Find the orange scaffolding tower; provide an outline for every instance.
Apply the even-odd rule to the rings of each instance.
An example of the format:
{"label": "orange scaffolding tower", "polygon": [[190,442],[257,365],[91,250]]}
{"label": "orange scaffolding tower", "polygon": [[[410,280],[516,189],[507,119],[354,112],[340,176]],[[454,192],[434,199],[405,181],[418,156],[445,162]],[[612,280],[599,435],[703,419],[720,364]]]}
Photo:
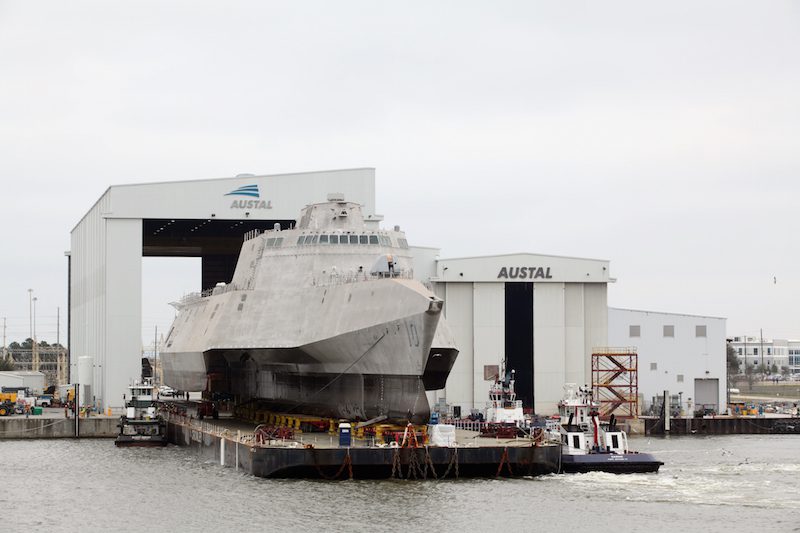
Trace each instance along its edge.
{"label": "orange scaffolding tower", "polygon": [[638,418],[638,356],[637,349],[633,347],[619,348],[602,347],[594,349],[592,355],[592,387],[595,401],[599,403],[600,418],[606,419],[613,414],[618,418]]}

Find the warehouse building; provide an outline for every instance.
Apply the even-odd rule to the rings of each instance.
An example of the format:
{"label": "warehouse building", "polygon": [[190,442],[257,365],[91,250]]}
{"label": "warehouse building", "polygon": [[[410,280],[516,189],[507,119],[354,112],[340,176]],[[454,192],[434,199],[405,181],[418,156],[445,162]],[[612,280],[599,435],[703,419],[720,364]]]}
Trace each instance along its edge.
{"label": "warehouse building", "polygon": [[[230,178],[111,186],[72,230],[69,258],[69,335],[71,380],[85,385],[82,396],[102,408],[121,407],[128,384],[141,373],[142,257],[201,257],[202,270],[197,290],[209,290],[219,282],[230,282],[245,232],[290,226],[306,204],[325,201],[330,192],[342,193],[347,200],[361,203],[367,220],[379,224],[383,218],[375,213],[375,170],[370,168],[258,176],[247,174]],[[428,393],[431,402],[458,406],[463,414],[485,406],[493,373],[504,358],[516,372],[518,396],[530,407],[544,414],[555,411],[565,383],[591,384],[591,355],[595,347],[638,344],[619,332],[633,319],[648,333],[650,322],[612,310],[617,319],[611,324],[607,304],[607,284],[611,281],[608,261],[524,253],[490,256],[441,259],[437,248],[412,247],[416,278],[428,284],[444,301],[444,313],[460,352],[445,389]],[[640,342],[641,361],[656,363],[671,376],[681,374],[695,399],[694,379],[716,379],[724,387],[714,360],[717,336],[724,338],[724,319],[708,319],[707,348],[697,348],[707,365],[695,373],[694,366],[680,368],[660,359],[694,358],[693,352],[669,352]],[[641,390],[650,396],[666,386],[649,374],[641,378]],[[682,336],[686,323],[675,320],[673,325]],[[698,391],[706,391],[710,385],[700,383]],[[720,365],[725,365],[724,344]]]}
{"label": "warehouse building", "polygon": [[643,409],[647,410],[653,403],[655,398],[667,391],[673,399],[672,404],[680,406],[686,414],[702,408],[721,413],[726,409],[726,318],[612,308],[608,309],[608,342],[615,346],[634,346],[638,354],[638,387]]}

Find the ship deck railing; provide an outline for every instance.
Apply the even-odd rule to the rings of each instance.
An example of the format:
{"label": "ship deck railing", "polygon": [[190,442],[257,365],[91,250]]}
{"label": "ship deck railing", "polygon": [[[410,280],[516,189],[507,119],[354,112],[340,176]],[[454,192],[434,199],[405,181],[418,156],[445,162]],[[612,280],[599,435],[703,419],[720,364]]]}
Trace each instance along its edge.
{"label": "ship deck railing", "polygon": [[[381,279],[414,279],[414,274],[412,269],[408,269],[391,273],[376,273],[358,272],[336,273],[329,274],[319,277],[312,278],[312,285],[319,287],[328,287]],[[253,290],[249,288],[241,287],[234,283],[231,283],[223,286],[219,286],[199,292],[193,292],[185,295],[177,301],[169,304],[176,308],[184,307],[207,297],[237,290]]]}
{"label": "ship deck railing", "polygon": [[414,279],[413,270],[409,269],[390,273],[369,273],[365,271],[359,272],[330,273],[313,279],[313,285],[316,286],[326,287],[342,285],[367,281],[372,281],[382,279]]}

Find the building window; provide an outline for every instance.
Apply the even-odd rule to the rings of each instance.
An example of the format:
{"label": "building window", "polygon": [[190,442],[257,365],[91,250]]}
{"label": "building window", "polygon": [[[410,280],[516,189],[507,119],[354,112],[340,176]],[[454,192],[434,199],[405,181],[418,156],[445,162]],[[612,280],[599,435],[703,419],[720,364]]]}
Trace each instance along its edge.
{"label": "building window", "polygon": [[772,352],[770,347],[768,347],[767,350],[767,355],[771,355]]}
{"label": "building window", "polygon": [[680,383],[684,382],[684,375],[680,374],[678,374],[677,377],[677,382]]}
{"label": "building window", "polygon": [[650,370],[653,371],[657,370],[657,363],[653,362],[651,363],[650,364]]}
{"label": "building window", "polygon": [[674,337],[674,325],[664,325],[663,328],[663,337]]}
{"label": "building window", "polygon": [[706,337],[707,335],[707,326],[705,325],[697,325],[696,328],[696,337]]}
{"label": "building window", "polygon": [[632,337],[640,337],[640,326],[638,325],[630,325],[629,328],[629,336]]}
{"label": "building window", "polygon": [[753,348],[753,355],[757,356],[758,354],[758,348]]}
{"label": "building window", "polygon": [[738,355],[741,356],[742,354],[742,348],[740,348],[742,347],[738,348]]}

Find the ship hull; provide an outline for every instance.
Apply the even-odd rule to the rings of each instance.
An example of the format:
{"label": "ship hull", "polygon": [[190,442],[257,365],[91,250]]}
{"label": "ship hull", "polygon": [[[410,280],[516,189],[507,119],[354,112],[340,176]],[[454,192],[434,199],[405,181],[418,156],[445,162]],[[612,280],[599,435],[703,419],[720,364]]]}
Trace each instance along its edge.
{"label": "ship hull", "polygon": [[[424,423],[429,418],[429,407],[424,391],[434,385],[443,386],[458,350],[451,346],[432,347],[441,315],[441,302],[420,293],[419,289],[389,280],[322,289],[321,298],[373,300],[385,293],[383,301],[404,300],[404,306],[375,306],[368,326],[362,316],[359,320],[334,315],[335,310],[327,310],[318,305],[309,304],[302,319],[305,324],[316,323],[316,328],[282,328],[283,336],[288,329],[295,331],[295,338],[281,342],[259,342],[252,333],[237,343],[236,335],[229,334],[224,342],[214,342],[214,338],[225,334],[217,329],[205,333],[207,350],[181,351],[180,347],[204,347],[196,342],[179,342],[161,354],[165,383],[179,390],[206,390],[234,395],[239,402],[263,400],[279,411],[289,410],[326,417],[364,420],[382,417],[390,421]],[[213,296],[195,311],[196,321],[202,324],[203,314],[226,305],[226,300],[241,298],[235,292],[231,295]],[[270,315],[283,302],[272,299],[269,310],[250,307],[253,314]],[[259,301],[258,291],[250,291],[248,302]],[[257,333],[268,340],[272,333],[261,330]],[[293,346],[293,341],[308,341]]]}

